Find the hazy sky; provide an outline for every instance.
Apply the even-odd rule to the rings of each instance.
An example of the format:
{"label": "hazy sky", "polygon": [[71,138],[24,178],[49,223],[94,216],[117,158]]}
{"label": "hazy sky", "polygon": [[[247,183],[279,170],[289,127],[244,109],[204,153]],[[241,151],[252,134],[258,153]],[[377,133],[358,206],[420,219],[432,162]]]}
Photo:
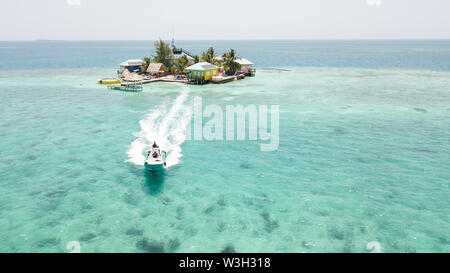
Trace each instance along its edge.
{"label": "hazy sky", "polygon": [[409,39],[413,38],[438,39],[450,39],[450,0],[269,0],[164,0],[31,0],[2,0],[2,13],[0,17],[0,40],[27,40],[44,39],[67,40],[152,40],[160,38],[168,40],[175,36],[177,40],[252,39]]}

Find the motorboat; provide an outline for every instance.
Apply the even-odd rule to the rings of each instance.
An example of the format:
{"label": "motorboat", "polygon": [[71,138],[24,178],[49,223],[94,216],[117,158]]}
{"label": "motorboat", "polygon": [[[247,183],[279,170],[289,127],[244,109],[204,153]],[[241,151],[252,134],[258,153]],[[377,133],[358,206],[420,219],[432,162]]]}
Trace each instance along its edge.
{"label": "motorboat", "polygon": [[124,83],[120,84],[112,84],[108,85],[108,88],[112,90],[116,90],[130,92],[139,92],[143,91],[143,89],[142,84],[136,83]]}
{"label": "motorboat", "polygon": [[236,80],[236,76],[214,76],[216,77],[212,77],[211,81],[214,83],[219,83],[217,84],[230,82]]}
{"label": "motorboat", "polygon": [[153,172],[156,172],[162,170],[167,165],[166,162],[167,155],[166,151],[163,150],[154,142],[152,149],[147,152],[145,163],[144,163],[146,170]]}

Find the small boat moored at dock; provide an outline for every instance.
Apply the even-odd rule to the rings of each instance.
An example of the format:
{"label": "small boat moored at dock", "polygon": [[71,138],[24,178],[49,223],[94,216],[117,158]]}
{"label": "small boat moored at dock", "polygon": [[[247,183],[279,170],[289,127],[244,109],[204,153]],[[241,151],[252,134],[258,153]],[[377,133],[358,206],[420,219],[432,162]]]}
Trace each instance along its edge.
{"label": "small boat moored at dock", "polygon": [[213,77],[211,80],[212,83],[214,83],[218,84],[230,82],[236,80],[236,76],[216,76],[218,77]]}
{"label": "small boat moored at dock", "polygon": [[246,75],[244,73],[238,72],[237,72],[235,76],[236,79],[239,80],[245,79]]}
{"label": "small boat moored at dock", "polygon": [[108,89],[115,90],[130,92],[139,92],[143,91],[143,88],[141,83],[124,83],[120,84],[114,84],[108,85]]}

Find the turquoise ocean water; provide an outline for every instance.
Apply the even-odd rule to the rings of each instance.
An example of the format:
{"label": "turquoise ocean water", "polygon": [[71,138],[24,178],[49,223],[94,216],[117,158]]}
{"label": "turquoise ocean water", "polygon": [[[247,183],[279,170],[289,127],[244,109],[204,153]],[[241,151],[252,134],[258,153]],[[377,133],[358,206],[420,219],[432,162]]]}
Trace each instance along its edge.
{"label": "turquoise ocean water", "polygon": [[[366,246],[371,242],[378,242],[382,252],[450,252],[450,191],[450,41],[179,41],[177,45],[195,53],[214,45],[218,53],[233,47],[242,56],[254,61],[258,69],[256,77],[223,85],[189,86],[171,83],[147,84],[141,94],[113,92],[95,83],[98,78],[113,76],[119,63],[127,59],[151,55],[152,42],[0,42],[0,252],[68,252],[67,242],[80,241],[82,252],[219,252],[226,249],[241,252],[370,252]],[[280,145],[276,152],[261,152],[259,141],[185,141],[184,128],[189,121],[185,113],[196,96],[201,96],[205,105],[280,105]],[[167,138],[171,168],[157,175],[147,174],[137,160],[145,142],[154,136]],[[263,68],[284,68],[285,72]]]}

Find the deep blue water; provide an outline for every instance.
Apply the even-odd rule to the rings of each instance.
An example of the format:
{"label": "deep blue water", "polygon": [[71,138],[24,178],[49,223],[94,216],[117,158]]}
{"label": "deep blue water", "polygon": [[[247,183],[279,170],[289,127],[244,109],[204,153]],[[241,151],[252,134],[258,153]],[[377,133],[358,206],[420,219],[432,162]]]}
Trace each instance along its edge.
{"label": "deep blue water", "polygon": [[[192,53],[199,55],[211,45],[220,53],[233,48],[237,50],[238,54],[252,60],[260,67],[284,67],[289,66],[312,67],[351,67],[374,68],[403,68],[441,70],[450,70],[450,40],[440,41],[436,40],[418,41],[353,41],[348,41],[177,41],[175,45],[186,49]],[[88,41],[84,42],[45,41],[41,42],[0,42],[0,69],[7,69],[78,68],[86,68],[97,67],[108,68],[117,66],[120,61],[135,58],[142,58],[153,54],[153,41],[118,41],[114,42]]]}

